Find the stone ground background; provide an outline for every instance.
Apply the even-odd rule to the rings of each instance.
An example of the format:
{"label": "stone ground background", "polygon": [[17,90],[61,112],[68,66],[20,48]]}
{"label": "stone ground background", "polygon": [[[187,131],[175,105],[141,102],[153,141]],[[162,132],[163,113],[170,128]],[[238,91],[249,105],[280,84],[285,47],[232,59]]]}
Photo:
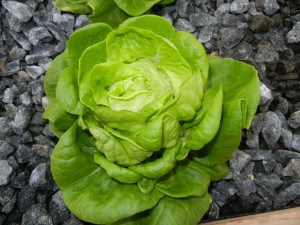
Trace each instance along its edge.
{"label": "stone ground background", "polygon": [[[231,173],[224,179],[212,185],[210,190],[213,200],[211,207],[205,218],[209,220],[228,216],[267,211],[300,205],[300,27],[300,0],[178,0],[169,6],[155,7],[154,13],[162,16],[172,22],[176,29],[190,31],[205,47],[207,52],[224,57],[231,57],[252,64],[257,68],[261,82],[261,102],[251,128],[244,132],[241,144],[230,162]],[[47,100],[44,94],[43,85],[44,74],[54,57],[64,50],[66,41],[72,32],[88,23],[87,16],[63,13],[52,7],[51,2],[47,0],[23,0],[16,1],[2,0],[0,6],[0,186],[0,224],[11,225],[78,225],[85,224],[70,213],[63,203],[59,189],[53,181],[49,167],[49,158],[56,142],[54,135],[50,132],[47,124],[41,119]]]}

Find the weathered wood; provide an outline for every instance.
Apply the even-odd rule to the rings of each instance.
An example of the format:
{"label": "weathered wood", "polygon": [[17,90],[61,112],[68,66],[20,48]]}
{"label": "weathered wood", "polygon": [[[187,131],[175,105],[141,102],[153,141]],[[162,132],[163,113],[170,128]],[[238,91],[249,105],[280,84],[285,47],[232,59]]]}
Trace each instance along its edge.
{"label": "weathered wood", "polygon": [[239,217],[222,220],[220,220],[209,222],[200,223],[199,225],[300,225],[300,207],[296,207],[296,208],[274,211],[271,212],[258,214]]}

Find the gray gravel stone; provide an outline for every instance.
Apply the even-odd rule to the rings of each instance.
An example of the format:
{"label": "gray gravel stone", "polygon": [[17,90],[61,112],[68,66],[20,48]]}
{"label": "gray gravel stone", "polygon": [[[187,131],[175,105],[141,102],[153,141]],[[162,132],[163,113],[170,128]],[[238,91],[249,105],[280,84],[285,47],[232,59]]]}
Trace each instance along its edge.
{"label": "gray gravel stone", "polygon": [[54,225],[56,224],[60,224],[64,221],[69,218],[70,213],[66,207],[63,200],[61,191],[59,191],[53,195],[49,203],[49,213],[52,218],[53,222]]}
{"label": "gray gravel stone", "polygon": [[210,41],[213,35],[213,33],[215,29],[215,27],[213,26],[204,26],[200,31],[197,38],[198,38],[198,40],[202,43],[206,43]]}
{"label": "gray gravel stone", "polygon": [[263,0],[263,10],[266,15],[272,15],[276,13],[280,8],[280,7],[276,0]]}
{"label": "gray gravel stone", "polygon": [[26,4],[20,2],[14,1],[2,1],[2,4],[4,8],[5,8],[17,18],[18,18],[20,22],[26,22],[30,20],[32,18],[33,14],[32,9]]}
{"label": "gray gravel stone", "polygon": [[297,111],[292,113],[289,118],[288,120],[288,124],[293,128],[296,129],[300,127],[300,110]]}
{"label": "gray gravel stone", "polygon": [[52,188],[50,184],[49,179],[47,173],[47,171],[48,167],[46,163],[40,163],[32,172],[29,180],[29,184],[32,188],[33,187],[43,190],[47,189]]}
{"label": "gray gravel stone", "polygon": [[281,130],[281,138],[283,145],[284,143],[285,148],[290,150],[292,149],[293,133],[287,129],[283,128]]}
{"label": "gray gravel stone", "polygon": [[246,12],[249,8],[249,1],[247,0],[234,0],[231,4],[230,8],[230,12],[233,13],[240,14]]}
{"label": "gray gravel stone", "polygon": [[21,225],[54,225],[50,216],[47,212],[45,208],[42,204],[38,203],[31,206],[28,210],[23,216]]}
{"label": "gray gravel stone", "polygon": [[21,189],[27,184],[28,184],[28,183],[30,176],[30,172],[26,171],[22,172],[21,172],[16,175],[16,176],[10,183],[11,186],[16,188]]}
{"label": "gray gravel stone", "polygon": [[8,214],[9,213],[14,209],[17,199],[17,194],[14,194],[13,196],[8,203],[3,206],[1,211],[4,213]]}
{"label": "gray gravel stone", "polygon": [[280,96],[278,99],[279,101],[278,105],[276,106],[276,110],[280,111],[283,115],[286,115],[288,113],[289,107],[289,102],[284,98]]}
{"label": "gray gravel stone", "polygon": [[188,17],[194,10],[194,8],[191,2],[192,1],[182,0],[177,0],[175,6],[176,11],[179,15],[181,17]]}
{"label": "gray gravel stone", "polygon": [[15,41],[19,43],[22,47],[23,48],[28,51],[31,50],[32,46],[32,44],[31,44],[23,33],[18,33],[14,31],[10,30],[10,33],[13,37]]}
{"label": "gray gravel stone", "polygon": [[29,109],[22,106],[19,106],[16,113],[14,120],[12,123],[12,128],[15,133],[20,135],[24,133],[25,132],[30,121],[31,116],[31,112]]}
{"label": "gray gravel stone", "polygon": [[292,149],[298,152],[300,152],[300,134],[294,134],[292,144]]}
{"label": "gray gravel stone", "polygon": [[70,218],[63,222],[62,225],[83,225],[83,223],[76,218],[72,213],[70,217]]}
{"label": "gray gravel stone", "polygon": [[217,25],[218,21],[215,17],[209,15],[209,14],[201,12],[195,12],[197,13],[193,13],[189,16],[189,20],[192,26],[196,27],[213,26]]}
{"label": "gray gravel stone", "polygon": [[243,174],[234,173],[233,176],[234,181],[238,189],[238,193],[240,196],[244,196],[246,197],[250,195],[251,194],[256,192],[256,188],[255,184],[251,178]]}
{"label": "gray gravel stone", "polygon": [[300,195],[300,184],[298,181],[297,183],[293,183],[293,184],[282,191],[277,195],[274,201],[274,208],[278,209],[284,206],[290,202],[291,201],[299,197]]}
{"label": "gray gravel stone", "polygon": [[231,27],[229,28],[226,27],[220,29],[221,41],[221,45],[226,49],[230,49],[234,47],[240,43],[243,40],[245,33],[243,28],[236,27],[238,28]]}
{"label": "gray gravel stone", "polygon": [[18,209],[21,213],[25,213],[28,209],[29,207],[35,203],[35,198],[36,190],[33,188],[28,186],[24,186],[20,191],[18,195],[17,203]]}
{"label": "gray gravel stone", "polygon": [[300,159],[291,159],[287,166],[284,168],[283,172],[283,176],[292,176],[296,178],[300,178]]}
{"label": "gray gravel stone", "polygon": [[6,68],[9,75],[11,75],[19,71],[20,69],[20,60],[14,60],[14,61],[7,63],[7,64]]}
{"label": "gray gravel stone", "polygon": [[270,17],[263,15],[256,15],[258,16],[254,16],[252,21],[249,27],[253,32],[267,32],[271,27],[273,23],[272,19]]}
{"label": "gray gravel stone", "polygon": [[17,32],[21,32],[22,28],[21,30],[21,24],[19,20],[12,14],[9,11],[6,15],[6,18],[10,29],[13,30]]}
{"label": "gray gravel stone", "polygon": [[237,173],[241,172],[242,169],[250,162],[251,158],[251,156],[244,152],[240,150],[236,150],[232,156],[232,157],[229,162],[229,164],[232,170]]}
{"label": "gray gravel stone", "polygon": [[11,135],[12,133],[11,123],[8,118],[4,117],[0,117],[0,128],[1,126],[0,133],[0,139],[4,138]]}
{"label": "gray gravel stone", "polygon": [[44,10],[39,10],[41,11],[36,11],[33,16],[34,21],[35,21],[38,26],[45,26],[46,23],[51,20],[51,15],[48,11]]}
{"label": "gray gravel stone", "polygon": [[194,32],[196,29],[197,28],[193,27],[189,21],[183,18],[180,18],[175,22],[174,26],[176,30],[183,30],[189,32]]}
{"label": "gray gravel stone", "polygon": [[75,24],[75,28],[77,29],[87,25],[90,24],[89,20],[87,16],[88,15],[80,15],[76,17]]}
{"label": "gray gravel stone", "polygon": [[297,22],[293,27],[291,31],[288,32],[286,36],[287,40],[287,43],[296,43],[300,42],[300,22]]}
{"label": "gray gravel stone", "polygon": [[281,122],[277,115],[274,112],[268,111],[265,116],[264,123],[262,129],[262,135],[267,144],[270,149],[272,149],[276,146],[275,145],[280,137],[281,133]]}
{"label": "gray gravel stone", "polygon": [[32,147],[32,151],[36,152],[39,155],[45,158],[50,158],[51,154],[52,154],[53,148],[52,149],[49,145],[45,144],[33,144]]}
{"label": "gray gravel stone", "polygon": [[223,181],[218,182],[212,192],[212,197],[214,201],[219,205],[217,206],[223,206],[228,203],[228,200],[234,196],[238,191],[236,187],[234,185],[227,181],[221,180]]}
{"label": "gray gravel stone", "polygon": [[279,55],[278,53],[272,44],[268,43],[264,43],[266,44],[263,44],[259,47],[257,52],[254,58],[255,61],[259,63],[276,63],[279,59]]}
{"label": "gray gravel stone", "polygon": [[66,36],[65,32],[64,32],[60,29],[53,23],[49,22],[47,22],[46,25],[47,28],[51,33],[56,40],[61,41],[66,41]]}
{"label": "gray gravel stone", "polygon": [[28,66],[26,67],[26,71],[29,75],[31,78],[36,79],[40,77],[45,71],[42,67],[36,66],[32,65],[34,66]]}
{"label": "gray gravel stone", "polygon": [[9,88],[5,89],[5,90],[3,94],[3,97],[2,102],[5,103],[11,103],[9,104],[13,103],[14,98],[15,94],[12,88]]}
{"label": "gray gravel stone", "polygon": [[9,55],[9,57],[13,60],[19,60],[24,59],[25,55],[26,55],[26,51],[24,49],[17,47],[19,46],[15,46],[10,50]]}
{"label": "gray gravel stone", "polygon": [[25,92],[19,96],[20,100],[20,102],[26,106],[29,106],[31,103],[31,99],[30,95],[26,92]]}
{"label": "gray gravel stone", "polygon": [[63,30],[67,33],[68,37],[73,31],[75,23],[75,20],[74,15],[70,14],[63,14],[57,22],[58,27],[62,30]]}
{"label": "gray gravel stone", "polygon": [[284,166],[285,166],[289,163],[291,159],[300,159],[300,153],[292,151],[284,150],[276,150],[274,151],[274,155],[275,157],[277,162],[278,162]]}
{"label": "gray gravel stone", "polygon": [[8,184],[10,180],[10,177],[13,171],[13,169],[9,164],[7,160],[0,160],[0,186],[2,186]]}
{"label": "gray gravel stone", "polygon": [[214,13],[214,16],[218,18],[221,22],[223,16],[230,11],[230,8],[231,4],[229,3],[224,3],[226,4],[221,4]]}
{"label": "gray gravel stone", "polygon": [[13,197],[13,196],[15,193],[15,189],[7,185],[8,186],[0,186],[0,203],[1,205],[5,205],[9,203],[9,202]]}
{"label": "gray gravel stone", "polygon": [[16,151],[16,159],[18,163],[27,163],[31,161],[33,159],[34,155],[34,154],[29,146],[24,145],[20,145],[20,147],[19,145]]}
{"label": "gray gravel stone", "polygon": [[7,142],[3,140],[0,140],[0,159],[6,159],[9,154],[11,154],[14,150],[14,148]]}
{"label": "gray gravel stone", "polygon": [[256,182],[262,186],[268,191],[272,192],[281,185],[283,184],[283,182],[277,174],[273,173],[265,174],[267,173],[257,173],[255,176],[255,182]]}
{"label": "gray gravel stone", "polygon": [[36,45],[43,42],[49,42],[51,41],[53,37],[52,36],[49,32],[45,27],[34,27],[29,31],[27,36],[29,41],[34,45]]}

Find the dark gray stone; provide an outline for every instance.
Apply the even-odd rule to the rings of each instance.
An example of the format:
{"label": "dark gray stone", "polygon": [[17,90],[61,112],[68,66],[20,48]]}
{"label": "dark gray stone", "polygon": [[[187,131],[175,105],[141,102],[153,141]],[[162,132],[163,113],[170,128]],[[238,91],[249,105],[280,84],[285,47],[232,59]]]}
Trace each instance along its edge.
{"label": "dark gray stone", "polygon": [[238,28],[229,28],[225,27],[220,29],[221,43],[222,46],[226,49],[230,49],[234,47],[240,43],[243,39],[245,35],[244,29],[242,28],[236,27]]}
{"label": "dark gray stone", "polygon": [[237,27],[242,25],[243,24],[240,19],[238,15],[227,13],[222,17],[222,19],[221,24],[225,27]]}
{"label": "dark gray stone", "polygon": [[281,33],[273,29],[273,30],[268,32],[268,38],[277,51],[281,53],[285,53],[283,54],[287,57],[291,55],[290,52],[290,50],[285,43],[285,41]]}
{"label": "dark gray stone", "polygon": [[14,150],[14,149],[10,144],[3,140],[0,140],[0,159],[6,159],[8,155],[12,153]]}
{"label": "dark gray stone", "polygon": [[22,28],[21,30],[21,24],[19,20],[12,14],[9,11],[6,15],[6,18],[10,29],[13,30],[17,32],[21,32]]}
{"label": "dark gray stone", "polygon": [[212,202],[209,209],[207,213],[208,218],[211,219],[218,219],[219,217],[220,212],[219,212],[220,210],[218,204],[214,202]]}
{"label": "dark gray stone", "polygon": [[64,221],[69,218],[70,213],[64,203],[62,196],[62,192],[61,191],[57,191],[52,197],[49,203],[49,213],[52,218],[53,222],[54,225],[59,224],[60,224]]}
{"label": "dark gray stone", "polygon": [[0,186],[7,185],[9,183],[11,175],[13,171],[13,167],[10,166],[7,160],[0,160]]}
{"label": "dark gray stone", "polygon": [[261,173],[257,173],[255,176],[255,182],[259,184],[263,187],[268,191],[272,192],[281,185],[283,184],[283,182],[279,176],[277,174],[273,173],[267,173],[269,174]]}
{"label": "dark gray stone", "polygon": [[251,194],[256,192],[256,188],[255,184],[251,178],[250,176],[247,176],[243,174],[233,173],[233,178],[234,182],[236,185],[238,189],[238,195],[241,196],[245,196],[245,197],[250,195]]}
{"label": "dark gray stone", "polygon": [[232,184],[230,182],[222,180],[218,182],[212,191],[212,193],[211,194],[214,201],[215,202],[221,207],[227,204],[230,199],[238,192],[237,188]]}
{"label": "dark gray stone", "polygon": [[1,205],[5,205],[9,203],[9,202],[13,197],[15,193],[15,189],[7,185],[8,186],[0,186],[0,203]]}
{"label": "dark gray stone", "polygon": [[272,19],[267,16],[263,15],[256,15],[258,16],[254,16],[252,21],[249,27],[254,32],[259,32],[257,33],[263,32],[267,32],[271,27],[273,23]]}
{"label": "dark gray stone", "polygon": [[29,185],[32,187],[34,187],[41,190],[47,190],[52,188],[51,184],[49,180],[48,171],[48,167],[46,163],[40,163],[32,172],[29,181]]}
{"label": "dark gray stone", "polygon": [[22,106],[19,106],[16,113],[14,120],[12,123],[12,128],[15,133],[20,135],[24,133],[25,132],[30,121],[31,115],[31,110]]}
{"label": "dark gray stone", "polygon": [[192,26],[196,27],[213,26],[217,25],[218,21],[215,17],[209,15],[209,14],[201,12],[195,12],[197,13],[193,13],[189,16],[189,20]]}
{"label": "dark gray stone", "polygon": [[38,26],[46,26],[44,25],[48,23],[47,22],[51,20],[51,16],[50,12],[49,12],[45,10],[39,10],[41,11],[36,11],[33,16],[34,21],[35,21]]}
{"label": "dark gray stone", "polygon": [[26,55],[26,51],[24,49],[17,47],[19,46],[15,46],[10,50],[9,55],[9,57],[13,60],[19,60],[24,59],[25,55]]}
{"label": "dark gray stone", "polygon": [[280,8],[280,7],[276,0],[263,0],[263,10],[266,15],[272,15],[276,13]]}
{"label": "dark gray stone", "polygon": [[183,18],[180,18],[175,22],[174,26],[176,30],[183,30],[189,32],[193,32],[197,29],[191,25],[189,21]]}
{"label": "dark gray stone", "polygon": [[45,58],[40,58],[38,61],[38,65],[46,71],[49,68],[52,61],[52,59],[47,57],[43,57]]}
{"label": "dark gray stone", "polygon": [[300,22],[297,22],[293,27],[291,31],[288,32],[286,36],[287,42],[288,43],[296,43],[300,42]]}
{"label": "dark gray stone", "polygon": [[277,195],[274,201],[274,208],[277,209],[281,208],[287,204],[291,201],[292,201],[300,196],[300,183],[298,182],[294,183],[293,184],[282,191]]}
{"label": "dark gray stone", "polygon": [[256,54],[255,55],[254,60],[259,63],[276,63],[279,59],[279,55],[275,48],[274,47],[271,43],[264,43],[266,44],[262,44],[258,49]]}
{"label": "dark gray stone", "polygon": [[16,159],[18,163],[28,163],[33,159],[34,155],[34,154],[29,146],[24,145],[20,145],[17,149],[16,152],[15,157],[16,155]]}
{"label": "dark gray stone", "polygon": [[2,1],[2,4],[4,8],[5,8],[17,18],[21,22],[26,22],[30,20],[32,18],[33,14],[32,9],[26,4],[20,2],[14,1]]}
{"label": "dark gray stone", "polygon": [[36,152],[36,153],[42,157],[46,158],[50,158],[51,154],[52,154],[53,148],[46,144],[33,144],[32,147],[32,151]]}
{"label": "dark gray stone", "polygon": [[26,213],[25,212],[22,218],[22,222],[21,225],[54,225],[50,216],[47,212],[45,208],[42,204],[38,203],[31,206]]}
{"label": "dark gray stone", "polygon": [[49,57],[53,56],[57,53],[59,53],[55,50],[56,46],[57,45],[52,45],[48,43],[39,44],[35,46],[34,50],[32,52],[33,55],[36,55],[42,57],[40,58],[45,57]]}
{"label": "dark gray stone", "polygon": [[300,127],[300,110],[297,111],[292,113],[289,118],[288,120],[288,124],[293,128],[296,129]]}
{"label": "dark gray stone", "polygon": [[281,134],[281,122],[280,120],[274,112],[273,112],[270,111],[265,114],[264,123],[262,129],[262,135],[267,144],[270,149],[272,149],[276,146],[275,145],[279,139]]}
{"label": "dark gray stone", "polygon": [[87,16],[88,15],[80,15],[76,17],[75,24],[75,28],[78,29],[87,25],[90,24],[89,20]]}
{"label": "dark gray stone", "polygon": [[13,196],[8,203],[3,206],[1,211],[4,213],[8,214],[9,213],[14,209],[17,199],[17,194],[14,194]]}
{"label": "dark gray stone", "polygon": [[240,14],[248,11],[249,7],[250,7],[249,2],[248,0],[234,0],[231,4],[230,8],[230,12],[233,13]]}
{"label": "dark gray stone", "polygon": [[60,18],[58,22],[57,20],[57,24],[60,29],[65,31],[68,36],[72,33],[74,28],[75,22],[75,20],[74,15],[70,14],[63,14]]}
{"label": "dark gray stone", "polygon": [[274,155],[276,159],[276,161],[283,165],[284,167],[289,163],[291,159],[300,159],[300,153],[292,151],[284,150],[275,150],[274,153]]}
{"label": "dark gray stone", "polygon": [[192,1],[182,0],[177,0],[176,3],[175,7],[176,11],[179,15],[181,17],[187,18],[194,10],[194,8],[191,2]]}
{"label": "dark gray stone", "polygon": [[36,79],[40,77],[45,71],[44,69],[38,66],[34,66],[35,65],[31,66],[27,66],[26,68],[26,71],[29,75],[31,78]]}
{"label": "dark gray stone", "polygon": [[274,111],[281,122],[281,127],[286,129],[289,130],[290,128],[285,117],[280,111],[276,110]]}
{"label": "dark gray stone", "polygon": [[293,133],[290,131],[284,128],[282,128],[281,131],[281,138],[282,142],[285,147],[285,148],[290,150],[292,149]]}
{"label": "dark gray stone", "polygon": [[71,214],[70,218],[63,222],[62,225],[82,225],[84,224],[72,214]]}
{"label": "dark gray stone", "polygon": [[298,152],[300,152],[300,134],[294,134],[292,144],[292,149]]}
{"label": "dark gray stone", "polygon": [[291,176],[296,178],[300,178],[300,159],[291,159],[287,166],[284,168],[283,172],[283,176]]}
{"label": "dark gray stone", "polygon": [[28,184],[28,183],[30,176],[30,172],[26,171],[22,172],[21,172],[18,174],[16,176],[10,183],[10,185],[16,188],[21,189],[27,184]]}
{"label": "dark gray stone", "polygon": [[20,69],[20,60],[16,60],[12,61],[8,63],[7,64],[6,68],[9,75],[11,75],[19,71]]}
{"label": "dark gray stone", "polygon": [[277,104],[276,110],[280,111],[283,115],[286,115],[288,112],[289,106],[289,102],[284,98],[280,96],[278,99],[279,100],[278,105]]}
{"label": "dark gray stone", "polygon": [[27,35],[28,39],[32,44],[36,46],[37,45],[40,43],[46,42],[50,42],[51,41],[53,37],[52,36],[49,32],[45,27],[32,27],[34,28],[30,29]]}
{"label": "dark gray stone", "polygon": [[28,186],[24,186],[20,191],[18,195],[17,203],[18,209],[21,213],[25,213],[28,209],[29,207],[35,203],[35,198],[36,190],[33,188]]}
{"label": "dark gray stone", "polygon": [[234,172],[238,173],[250,162],[251,158],[251,156],[244,152],[240,150],[236,150],[232,156],[232,157],[229,162],[230,167],[233,171]]}

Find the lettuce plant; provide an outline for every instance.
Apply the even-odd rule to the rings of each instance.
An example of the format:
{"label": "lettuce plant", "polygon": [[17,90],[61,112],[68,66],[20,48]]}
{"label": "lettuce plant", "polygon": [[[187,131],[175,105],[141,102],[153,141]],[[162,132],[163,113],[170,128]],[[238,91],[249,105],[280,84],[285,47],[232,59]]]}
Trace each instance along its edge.
{"label": "lettuce plant", "polygon": [[103,22],[115,27],[128,18],[134,16],[139,16],[143,14],[148,12],[155,4],[168,4],[173,2],[176,0],[57,0],[53,3],[55,7],[63,11],[68,11],[73,13],[82,14],[90,14],[89,18],[92,23]]}
{"label": "lettuce plant", "polygon": [[151,15],[129,18],[115,30],[105,23],[97,23],[86,26],[72,34],[67,44],[66,50],[53,61],[45,77],[45,90],[48,97],[48,105],[43,117],[49,120],[51,130],[60,138],[51,157],[51,169],[55,180],[62,191],[64,200],[68,208],[80,219],[97,224],[134,225],[195,225],[202,217],[207,210],[211,201],[208,191],[209,183],[223,178],[228,173],[227,162],[240,142],[242,128],[249,128],[259,102],[259,81],[256,70],[252,66],[232,59],[207,56],[204,48],[192,34],[182,31],[175,31],[171,24],[163,18]]}

